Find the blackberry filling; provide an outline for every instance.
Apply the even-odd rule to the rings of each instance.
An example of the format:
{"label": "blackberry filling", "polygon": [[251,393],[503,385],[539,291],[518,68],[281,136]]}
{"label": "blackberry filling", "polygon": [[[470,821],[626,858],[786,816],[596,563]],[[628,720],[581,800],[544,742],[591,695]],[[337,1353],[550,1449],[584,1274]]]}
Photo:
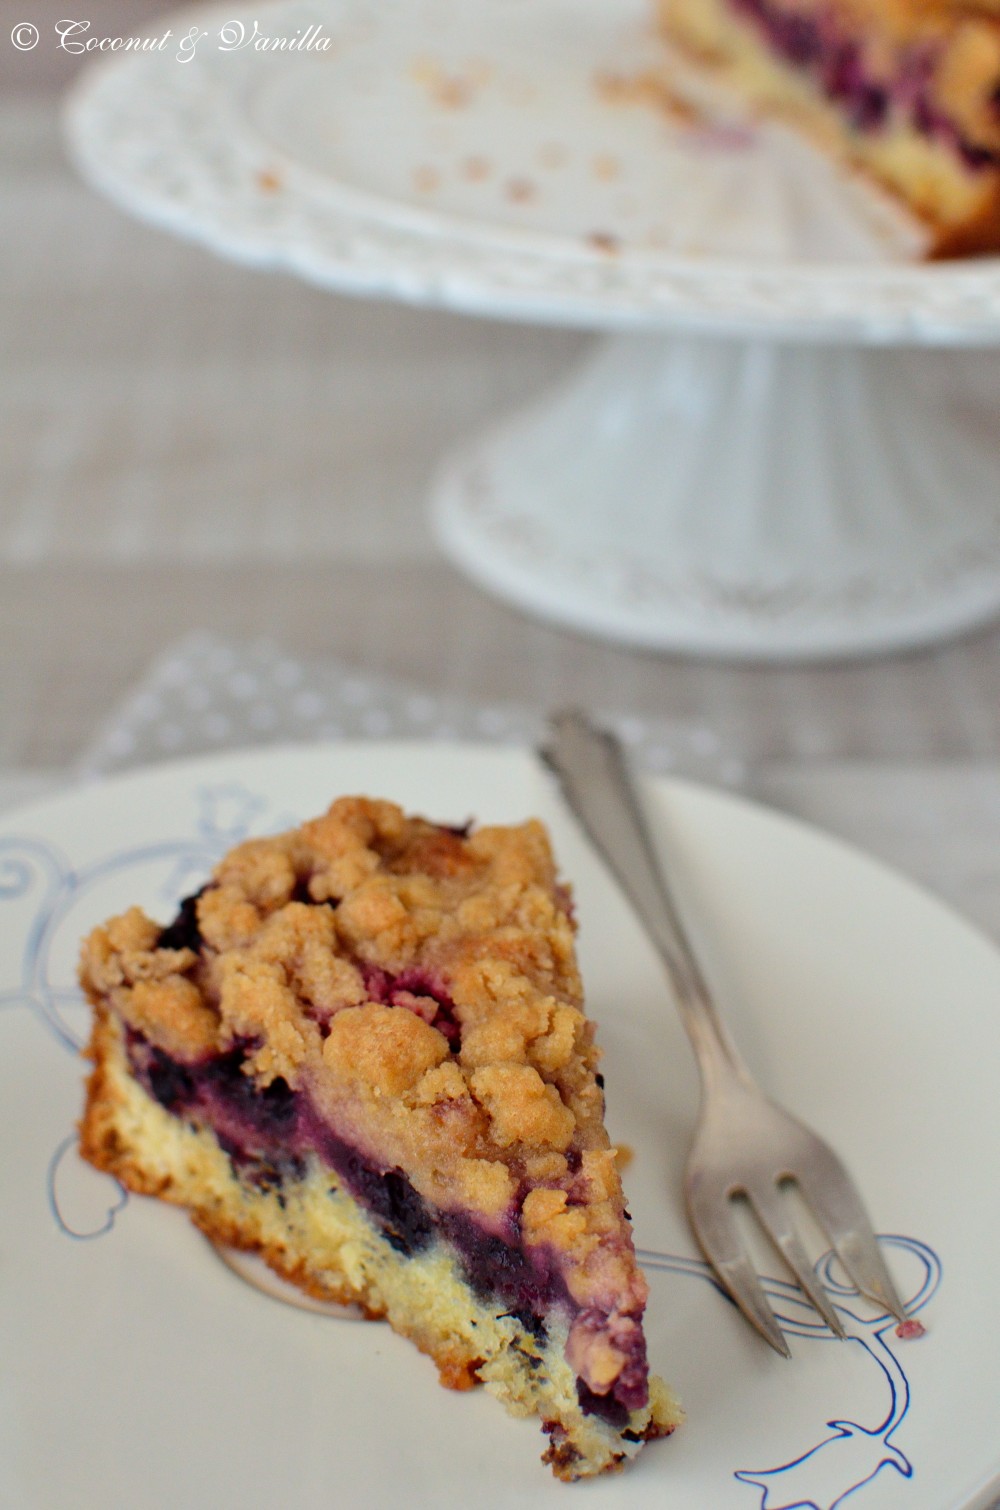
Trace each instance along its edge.
{"label": "blackberry filling", "polygon": [[577,1379],[576,1386],[578,1400],[585,1414],[596,1416],[615,1429],[620,1431],[627,1425],[630,1415],[629,1409],[617,1398],[616,1394],[598,1395],[581,1379]]}
{"label": "blackberry filling", "polygon": [[552,1269],[544,1254],[534,1253],[529,1257],[524,1250],[482,1230],[474,1221],[459,1213],[442,1213],[440,1220],[441,1229],[459,1253],[466,1280],[479,1298],[487,1302],[501,1302],[506,1308],[499,1315],[514,1317],[539,1346],[545,1346],[549,1331],[543,1317],[556,1304],[561,1304],[569,1314],[575,1309],[561,1275]]}
{"label": "blackberry filling", "polygon": [[[400,1169],[380,1170],[352,1146],[332,1133],[280,1077],[261,1089],[242,1071],[252,1044],[240,1043],[230,1051],[195,1065],[182,1065],[133,1030],[128,1033],[128,1057],[138,1080],[165,1109],[175,1115],[201,1115],[210,1126],[238,1176],[260,1191],[280,1190],[286,1177],[302,1177],[305,1153],[314,1147],[368,1214],[394,1250],[409,1258],[430,1246],[437,1226],[457,1251],[466,1280],[479,1298],[505,1307],[499,1314],[512,1316],[542,1345],[548,1336],[543,1314],[557,1302],[573,1310],[565,1285],[544,1252],[527,1254],[523,1248],[482,1229],[474,1220],[459,1212],[440,1212],[436,1218]],[[583,1408],[616,1426],[619,1413],[629,1411],[613,1398],[593,1395],[582,1380],[577,1383]]]}
{"label": "blackberry filling", "polygon": [[296,1096],[280,1076],[262,1089],[241,1071],[251,1044],[241,1043],[228,1052],[191,1066],[179,1063],[132,1029],[127,1035],[127,1053],[135,1077],[161,1106],[175,1116],[200,1116],[211,1125],[217,1139],[240,1175],[262,1161],[279,1171],[286,1166],[303,1167],[288,1151],[295,1137],[298,1109]]}
{"label": "blackberry filling", "polygon": [[561,1277],[553,1272],[544,1253],[528,1255],[524,1249],[483,1230],[478,1224],[460,1212],[442,1212],[440,1218],[441,1229],[460,1254],[466,1277],[471,1287],[482,1300],[497,1299],[503,1303],[509,1313],[520,1317],[525,1313],[534,1316],[546,1310],[553,1302],[568,1299]]}
{"label": "blackberry filling", "polygon": [[[445,1037],[453,1054],[461,1048],[461,1025],[456,1014],[455,1005],[445,983],[439,978],[425,970],[413,968],[393,977],[380,968],[357,962],[369,998],[381,1005],[395,1006],[416,1011]],[[435,1003],[435,1011],[425,1016],[423,1004],[428,1001]]]}
{"label": "blackberry filling", "polygon": [[137,1034],[129,1032],[129,1051],[133,1066],[142,1082],[158,1103],[168,1111],[176,1115],[195,1100],[197,1092],[194,1079],[187,1069],[156,1048],[150,1045]]}
{"label": "blackberry filling", "polygon": [[262,1189],[281,1183],[285,1171],[299,1175],[305,1171],[304,1155],[314,1148],[334,1170],[354,1197],[365,1207],[393,1247],[409,1256],[428,1246],[434,1231],[429,1210],[405,1175],[399,1170],[380,1171],[316,1118],[304,1097],[297,1096],[280,1076],[261,1089],[242,1069],[253,1043],[240,1043],[227,1053],[193,1065],[182,1065],[131,1029],[127,1038],[128,1057],[136,1078],[159,1104],[174,1115],[198,1114],[207,1122],[237,1173]]}
{"label": "blackberry filling", "polygon": [[181,900],[175,919],[161,931],[157,944],[157,948],[174,950],[189,949],[198,954],[203,943],[197,919],[197,903],[208,887],[204,886],[196,892]]}
{"label": "blackberry filling", "polygon": [[394,1249],[408,1257],[425,1249],[433,1238],[434,1224],[428,1208],[404,1173],[398,1169],[382,1171],[364,1159],[356,1149],[324,1129],[321,1135],[323,1157],[334,1168],[350,1192],[375,1220],[383,1235]]}
{"label": "blackberry filling", "polygon": [[228,1053],[206,1061],[198,1076],[206,1109],[210,1111],[213,1100],[221,1103],[231,1118],[242,1119],[264,1145],[286,1142],[294,1131],[297,1113],[296,1095],[283,1078],[278,1077],[262,1088],[257,1087],[252,1078],[243,1072],[247,1051],[254,1045],[244,1043],[237,1046]]}
{"label": "blackberry filling", "polygon": [[339,904],[339,898],[326,898],[321,902],[317,902],[310,892],[308,879],[299,878],[296,883],[291,894],[290,901],[312,906],[327,906],[335,910]]}
{"label": "blackberry filling", "polygon": [[530,1334],[539,1345],[544,1345],[547,1339],[548,1333],[544,1320],[526,1308],[503,1312],[500,1316],[508,1316],[517,1320],[524,1330]]}
{"label": "blackberry filling", "polygon": [[286,1179],[301,1178],[305,1170],[304,1161],[294,1156],[275,1161],[257,1156],[240,1143],[222,1133],[216,1133],[217,1141],[228,1157],[234,1171],[242,1181],[261,1193],[280,1192]]}
{"label": "blackberry filling", "polygon": [[438,826],[442,832],[463,840],[467,839],[473,827],[473,820],[469,819],[461,824],[455,825],[442,824]]}

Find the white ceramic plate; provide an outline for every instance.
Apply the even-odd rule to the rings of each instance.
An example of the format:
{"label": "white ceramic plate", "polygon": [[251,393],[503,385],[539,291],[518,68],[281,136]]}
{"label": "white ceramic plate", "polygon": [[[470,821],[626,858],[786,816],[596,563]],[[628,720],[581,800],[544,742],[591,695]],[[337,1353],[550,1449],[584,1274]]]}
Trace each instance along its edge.
{"label": "white ceramic plate", "polygon": [[[68,114],[70,145],[86,176],[133,211],[244,261],[287,268],[328,287],[437,303],[483,314],[621,328],[680,327],[847,340],[995,342],[1000,338],[1000,258],[913,266],[921,237],[888,201],[835,169],[799,137],[776,125],[749,126],[732,104],[706,98],[705,82],[673,60],[674,88],[710,107],[711,128],[640,102],[609,98],[602,79],[635,79],[666,64],[646,0],[280,0],[254,8],[194,9],[147,27],[143,36],[173,35],[162,51],[117,56],[84,75]],[[308,44],[305,51],[256,49],[260,42]],[[194,35],[194,53],[181,61],[185,38]]]}
{"label": "white ceramic plate", "polygon": [[[696,1101],[695,1071],[656,965],[628,910],[571,824],[537,763],[523,754],[444,746],[359,744],[238,754],[169,766],[80,790],[4,819],[0,829],[0,1204],[1,1504],[12,1509],[211,1506],[562,1505],[581,1492],[589,1505],[721,1510],[857,1505],[858,1510],[971,1510],[1000,1487],[1000,1356],[994,1324],[998,1222],[1000,955],[945,908],[880,866],[800,825],[696,787],[658,781],[648,787],[652,814],[717,990],[751,1062],[771,1090],[835,1141],[859,1176],[903,1291],[928,1328],[922,1341],[899,1342],[890,1323],[842,1287],[837,1300],[851,1340],[830,1341],[782,1280],[767,1283],[792,1337],[792,1362],[774,1356],[709,1284],[683,1221],[678,1184]],[[268,1299],[233,1277],[180,1212],[124,1193],[77,1159],[72,1138],[84,1070],[74,1049],[86,1028],[72,975],[80,935],[98,920],[136,900],[163,918],[233,841],[321,810],[335,794],[353,789],[385,794],[443,819],[515,820],[535,812],[551,823],[563,868],[577,886],[583,970],[606,1059],[609,1128],[636,1152],[625,1179],[651,1287],[648,1327],[652,1363],[680,1389],[690,1421],[671,1441],[651,1445],[627,1473],[576,1491],[556,1485],[539,1463],[538,1423],[513,1422],[482,1390],[459,1396],[436,1387],[432,1365],[384,1326],[308,1314]]]}

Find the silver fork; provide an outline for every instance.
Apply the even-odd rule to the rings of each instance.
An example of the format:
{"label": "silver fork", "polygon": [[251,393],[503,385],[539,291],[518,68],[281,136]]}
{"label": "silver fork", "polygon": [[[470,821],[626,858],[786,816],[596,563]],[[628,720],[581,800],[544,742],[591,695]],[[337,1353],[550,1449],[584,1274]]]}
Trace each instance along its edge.
{"label": "silver fork", "polygon": [[749,1320],[781,1355],[791,1354],[745,1248],[736,1219],[734,1198],[743,1196],[810,1301],[838,1337],[847,1335],[827,1294],[819,1282],[794,1225],[782,1186],[796,1185],[827,1236],[854,1285],[904,1323],[907,1315],[881,1256],[869,1219],[842,1162],[825,1142],[767,1097],[754,1081],[716,1009],[654,851],[622,747],[614,736],[593,727],[581,713],[570,710],[555,715],[542,757],[556,775],[568,803],[625,891],[666,967],[701,1072],[702,1098],[698,1123],[685,1173],[685,1198],[692,1231],[721,1284]]}

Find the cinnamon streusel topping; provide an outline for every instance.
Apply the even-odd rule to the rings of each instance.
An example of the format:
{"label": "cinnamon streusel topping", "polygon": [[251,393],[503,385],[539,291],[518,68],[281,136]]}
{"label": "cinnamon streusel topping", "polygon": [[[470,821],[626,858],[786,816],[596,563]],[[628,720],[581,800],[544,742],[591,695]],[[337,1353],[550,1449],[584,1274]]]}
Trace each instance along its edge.
{"label": "cinnamon streusel topping", "polygon": [[163,930],[135,908],[94,931],[84,944],[80,978],[95,1001],[106,1000],[129,1026],[171,1057],[190,1064],[242,1044],[248,1071],[260,1089],[279,1079],[308,1095],[320,1117],[370,1143],[379,1160],[402,1166],[418,1191],[441,1207],[470,1210],[500,1233],[517,1226],[524,1241],[577,1255],[568,1283],[581,1306],[613,1290],[641,1309],[646,1283],[615,1237],[624,1202],[603,1122],[592,1026],[582,1013],[568,896],[557,880],[546,832],[539,822],[460,833],[411,817],[390,802],[345,797],[322,817],[277,837],[249,840],[227,855],[190,909],[198,947],[160,947]]}

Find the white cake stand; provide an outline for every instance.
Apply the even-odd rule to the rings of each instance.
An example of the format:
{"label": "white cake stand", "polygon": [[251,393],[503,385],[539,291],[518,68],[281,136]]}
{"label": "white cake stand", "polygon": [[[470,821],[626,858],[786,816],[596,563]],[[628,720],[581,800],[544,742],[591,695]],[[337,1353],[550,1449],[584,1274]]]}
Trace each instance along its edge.
{"label": "white cake stand", "polygon": [[675,61],[666,109],[643,97],[643,77],[662,61],[643,0],[281,0],[235,22],[231,10],[167,18],[177,40],[198,29],[196,53],[184,63],[170,50],[115,59],[84,76],[67,109],[71,149],[88,178],[133,211],[248,263],[289,269],[329,288],[610,332],[581,370],[444,461],[432,495],[434,522],[444,548],[477,581],[527,609],[582,630],[653,649],[768,659],[856,655],[937,640],[1000,613],[1000,358],[1000,259],[931,266],[913,261],[920,237],[894,210],[777,127],[748,128]]}

